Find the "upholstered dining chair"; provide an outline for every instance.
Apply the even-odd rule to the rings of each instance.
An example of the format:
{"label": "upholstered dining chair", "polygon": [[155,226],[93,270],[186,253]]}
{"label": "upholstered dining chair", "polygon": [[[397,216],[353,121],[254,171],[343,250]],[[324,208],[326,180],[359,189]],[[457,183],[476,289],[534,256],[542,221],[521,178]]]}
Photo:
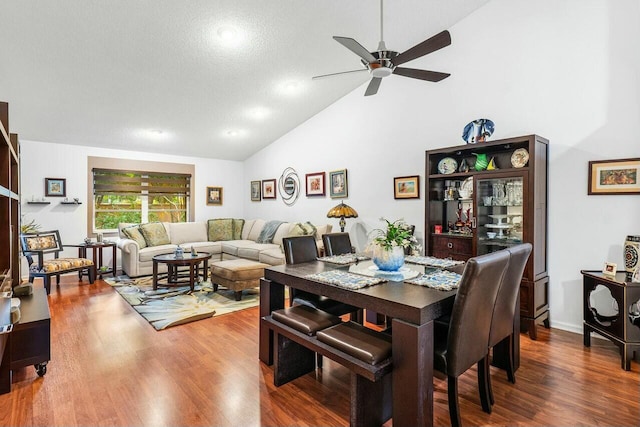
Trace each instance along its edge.
{"label": "upholstered dining chair", "polygon": [[[289,289],[290,306],[297,305],[305,305],[325,312],[335,316],[341,316],[346,314],[350,314],[350,320],[363,324],[363,309],[331,299],[323,296],[300,290],[293,288]],[[283,245],[285,256],[286,264],[292,265],[316,260],[318,256],[318,248],[314,236],[308,235],[303,236],[299,236],[283,238]],[[316,362],[318,367],[322,367],[322,355],[317,354]]]}
{"label": "upholstered dining chair", "polygon": [[[434,330],[434,368],[448,376],[448,401],[451,424],[455,427],[461,426],[460,413],[458,401],[458,377],[474,365],[478,366],[478,384],[485,384],[485,379],[481,377],[485,369],[493,310],[501,283],[509,262],[509,252],[505,250],[471,258],[466,263],[455,299],[448,328],[436,323]],[[489,402],[481,399],[483,410],[490,411]],[[487,397],[482,392],[481,397]]]}
{"label": "upholstered dining chair", "polygon": [[[335,316],[341,316],[345,314],[351,314],[351,320],[362,323],[361,313],[362,309],[354,306],[330,299],[326,297],[299,290],[292,288],[290,291],[290,305],[299,304],[307,305],[324,311]],[[316,260],[318,256],[318,250],[314,236],[307,235],[305,236],[299,236],[283,238],[283,244],[285,255],[286,264],[297,264]]]}
{"label": "upholstered dining chair", "polygon": [[[510,261],[497,294],[496,301],[493,311],[489,340],[489,350],[501,342],[507,340],[508,353],[507,364],[507,376],[510,383],[515,383],[515,377],[513,357],[514,347],[514,334],[520,331],[514,331],[514,324],[515,316],[519,314],[517,305],[521,282],[525,267],[533,247],[530,243],[524,243],[506,249],[510,255]],[[493,405],[494,401],[489,372],[489,361],[488,356],[485,360],[486,383],[484,386],[479,384],[480,393],[488,393],[489,403]]]}
{"label": "upholstered dining chair", "polygon": [[339,233],[333,233],[323,234],[322,237],[325,254],[326,256],[341,255],[351,253],[353,252],[352,245],[350,240],[349,233],[345,232]]}

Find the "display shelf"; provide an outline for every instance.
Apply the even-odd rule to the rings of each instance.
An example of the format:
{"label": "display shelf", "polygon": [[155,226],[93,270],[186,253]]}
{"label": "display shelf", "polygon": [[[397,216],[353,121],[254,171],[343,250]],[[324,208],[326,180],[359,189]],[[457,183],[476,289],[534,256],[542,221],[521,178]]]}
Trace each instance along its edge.
{"label": "display shelf", "polygon": [[[537,135],[527,135],[518,137],[475,144],[469,144],[425,151],[426,196],[425,201],[425,230],[430,239],[425,239],[425,255],[466,260],[472,257],[492,252],[526,241],[534,246],[526,267],[521,284],[521,297],[520,314],[523,327],[529,330],[530,337],[536,338],[536,322],[544,321],[548,325],[547,221],[548,157],[548,140]],[[439,173],[438,163],[447,158],[453,158],[459,166],[464,161],[470,169],[463,173],[458,169],[449,174]],[[488,163],[492,158],[498,169],[475,171],[476,154],[486,154]],[[473,178],[473,189],[470,199],[460,199],[459,190],[468,179]],[[529,155],[526,163],[513,161],[515,150],[526,149]],[[455,230],[470,232],[470,238],[461,238]],[[491,240],[487,236],[487,232],[496,232],[497,236]],[[443,230],[443,234],[432,234],[437,227]]]}
{"label": "display shelf", "polygon": [[0,102],[0,233],[0,271],[7,270],[11,271],[13,283],[16,284],[20,282],[20,262],[18,245],[20,217],[19,160],[19,141],[17,135],[9,132],[9,105],[5,102]]}
{"label": "display shelf", "polygon": [[67,201],[63,201],[59,203],[65,205],[81,205],[82,203],[83,202]]}
{"label": "display shelf", "polygon": [[44,205],[51,204],[51,202],[45,201],[27,201],[27,204],[40,205]]}

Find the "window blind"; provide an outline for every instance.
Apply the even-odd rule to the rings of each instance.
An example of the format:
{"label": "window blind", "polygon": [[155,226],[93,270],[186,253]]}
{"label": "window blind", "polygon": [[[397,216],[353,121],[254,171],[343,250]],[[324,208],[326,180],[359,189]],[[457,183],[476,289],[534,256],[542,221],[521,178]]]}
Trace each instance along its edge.
{"label": "window blind", "polygon": [[161,195],[179,195],[190,196],[191,174],[181,174],[109,169],[93,169],[93,187],[94,195],[117,194],[138,194]]}

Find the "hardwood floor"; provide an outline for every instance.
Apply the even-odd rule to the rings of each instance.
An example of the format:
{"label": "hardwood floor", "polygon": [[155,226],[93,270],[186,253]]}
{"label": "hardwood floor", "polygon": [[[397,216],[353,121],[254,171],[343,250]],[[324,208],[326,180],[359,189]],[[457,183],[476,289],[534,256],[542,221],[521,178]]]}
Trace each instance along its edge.
{"label": "hardwood floor", "polygon": [[[53,285],[49,301],[52,317],[51,358],[47,374],[40,379],[32,367],[15,372],[11,393],[0,396],[0,426],[52,425],[60,426],[345,426],[349,424],[349,375],[346,369],[325,359],[324,369],[277,388],[273,386],[272,370],[258,361],[258,307],[157,332],[107,284],[99,280],[92,286],[69,277],[57,288]],[[491,368],[496,404],[491,415],[482,412],[478,398],[475,368],[460,377],[459,388],[463,425],[604,426],[640,426],[640,364],[634,361],[629,372],[622,371],[617,347],[604,340],[592,339],[592,348],[583,348],[581,335],[541,328],[538,341],[531,341],[524,333],[521,338],[522,360],[515,385],[508,383],[504,372]],[[449,425],[445,378],[437,378],[434,383],[435,425]]]}

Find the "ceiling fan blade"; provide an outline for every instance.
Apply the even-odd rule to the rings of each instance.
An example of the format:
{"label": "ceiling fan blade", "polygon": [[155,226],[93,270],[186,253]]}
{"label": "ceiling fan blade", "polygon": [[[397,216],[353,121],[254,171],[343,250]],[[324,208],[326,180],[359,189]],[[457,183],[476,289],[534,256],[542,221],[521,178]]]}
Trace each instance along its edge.
{"label": "ceiling fan blade", "polygon": [[360,72],[365,71],[369,71],[365,68],[362,68],[362,69],[339,72],[322,75],[314,76],[313,75],[312,80],[321,78],[328,77],[345,74]]}
{"label": "ceiling fan blade", "polygon": [[333,36],[334,41],[335,40],[359,56],[363,59],[368,63],[376,62],[377,60],[374,56],[355,40],[351,38],[337,36]]}
{"label": "ceiling fan blade", "polygon": [[408,68],[398,67],[393,71],[393,74],[418,79],[429,81],[436,82],[440,81],[450,76],[450,73],[444,73],[424,70]]}
{"label": "ceiling fan blade", "polygon": [[392,63],[397,66],[445,47],[451,44],[451,40],[450,33],[446,30],[418,44],[406,51],[398,55],[392,59]]}
{"label": "ceiling fan blade", "polygon": [[369,96],[374,95],[377,93],[379,87],[382,80],[382,78],[379,78],[375,77],[373,78],[372,78],[365,92],[365,96]]}

